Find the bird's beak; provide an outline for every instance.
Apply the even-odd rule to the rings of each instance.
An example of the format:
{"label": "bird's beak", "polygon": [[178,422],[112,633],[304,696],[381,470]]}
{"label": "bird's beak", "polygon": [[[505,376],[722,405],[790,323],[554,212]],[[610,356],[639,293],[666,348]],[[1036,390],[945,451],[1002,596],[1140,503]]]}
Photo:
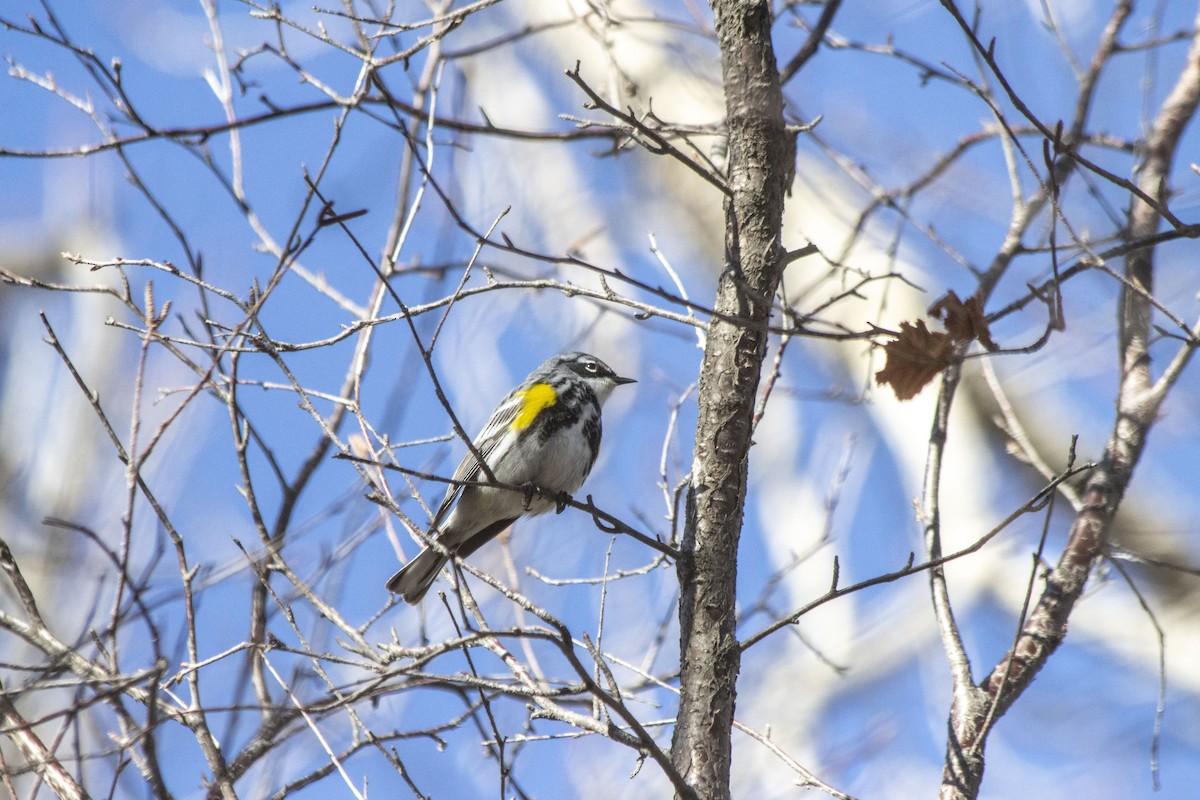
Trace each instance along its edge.
{"label": "bird's beak", "polygon": [[628,384],[631,383],[637,383],[636,379],[617,376],[615,376],[611,379],[618,385]]}

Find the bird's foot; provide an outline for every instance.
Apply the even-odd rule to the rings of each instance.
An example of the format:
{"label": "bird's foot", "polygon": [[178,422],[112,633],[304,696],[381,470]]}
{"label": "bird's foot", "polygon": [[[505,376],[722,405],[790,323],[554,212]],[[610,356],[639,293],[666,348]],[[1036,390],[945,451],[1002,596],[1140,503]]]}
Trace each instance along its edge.
{"label": "bird's foot", "polygon": [[539,488],[531,482],[527,482],[521,485],[524,497],[524,511],[529,513],[532,500],[535,495],[539,493]]}
{"label": "bird's foot", "polygon": [[527,514],[530,510],[532,501],[535,496],[542,496],[553,500],[555,504],[555,514],[561,514],[574,498],[567,492],[551,493],[531,482],[527,482],[520,485],[524,499],[524,510]]}

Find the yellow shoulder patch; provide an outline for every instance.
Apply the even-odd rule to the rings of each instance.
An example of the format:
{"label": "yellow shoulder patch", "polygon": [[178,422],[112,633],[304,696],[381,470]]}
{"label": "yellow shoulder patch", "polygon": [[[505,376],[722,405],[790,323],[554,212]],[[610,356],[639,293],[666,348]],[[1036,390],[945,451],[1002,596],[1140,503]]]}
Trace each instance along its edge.
{"label": "yellow shoulder patch", "polygon": [[538,383],[521,393],[521,406],[512,423],[512,427],[518,431],[528,427],[542,410],[557,403],[557,397],[555,389],[548,383]]}

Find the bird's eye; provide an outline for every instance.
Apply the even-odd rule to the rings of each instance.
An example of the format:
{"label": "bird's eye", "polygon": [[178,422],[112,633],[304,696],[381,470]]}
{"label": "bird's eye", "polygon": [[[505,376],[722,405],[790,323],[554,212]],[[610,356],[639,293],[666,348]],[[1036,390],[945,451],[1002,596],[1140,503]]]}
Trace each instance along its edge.
{"label": "bird's eye", "polygon": [[596,374],[598,371],[598,365],[594,362],[589,361],[585,363],[585,369],[591,374]]}

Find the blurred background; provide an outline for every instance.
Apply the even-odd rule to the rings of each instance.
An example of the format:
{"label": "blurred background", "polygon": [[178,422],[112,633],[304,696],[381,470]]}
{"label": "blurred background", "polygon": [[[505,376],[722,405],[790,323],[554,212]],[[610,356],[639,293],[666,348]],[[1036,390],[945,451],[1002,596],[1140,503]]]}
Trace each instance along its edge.
{"label": "blurred background", "polygon": [[[478,432],[498,399],[544,359],[559,351],[585,349],[636,380],[607,404],[601,457],[580,496],[666,542],[680,534],[705,320],[723,258],[722,194],[677,159],[648,152],[579,86],[650,127],[673,126],[681,153],[720,172],[724,107],[710,9],[699,3],[301,4],[96,1],[4,7],[0,106],[0,529],[57,640],[142,685],[156,700],[116,707],[22,632],[23,604],[9,581],[0,592],[3,688],[92,796],[157,796],[141,762],[152,729],[166,789],[176,798],[204,796],[212,768],[194,727],[146,717],[152,703],[204,712],[213,737],[230,760],[269,740],[237,783],[243,797],[430,796],[665,797],[671,789],[657,767],[622,745],[530,714],[530,700],[494,688],[517,680],[493,650],[451,648],[425,664],[407,650],[461,635],[436,593],[419,609],[393,604],[383,582],[418,549],[409,527],[424,529],[445,485],[332,457],[338,452],[446,476],[465,452],[430,373],[468,434]],[[815,334],[772,337],[769,384],[755,438],[739,565],[740,635],[747,637],[826,592],[838,558],[841,586],[898,569],[923,550],[917,518],[935,388],[904,404],[872,385],[882,360],[868,332],[918,318],[949,289],[969,297],[1014,230],[1020,241],[986,308],[997,312],[1052,276],[1051,230],[1062,269],[1119,241],[1129,192],[1086,171],[1064,183],[1059,214],[1042,205],[1021,228],[1013,216],[1038,191],[1043,147],[939,3],[893,0],[840,7],[821,50],[786,82],[788,123],[802,127],[784,246],[820,249],[788,267],[781,302]],[[1063,647],[991,734],[982,797],[1191,798],[1200,779],[1197,454],[1200,450],[1199,384],[1193,370],[1172,390],[1123,505],[1114,561],[1100,565]],[[781,752],[842,792],[861,798],[932,797],[940,783],[951,685],[923,574],[834,600],[744,652],[735,733],[735,797],[795,797],[798,776]],[[955,408],[941,502],[947,552],[974,543],[1046,485],[1031,455],[1060,470],[1077,435],[1077,464],[1098,457],[1113,426],[1119,257],[1063,284],[1065,328],[1032,352],[971,359]],[[1092,87],[1086,73],[1114,11],[1108,2],[980,3],[977,23],[1014,91],[1046,124],[1083,118],[1084,154],[1120,177],[1131,178],[1138,142],[1183,68],[1197,9],[1186,2],[1135,3]],[[470,560],[600,647],[631,710],[668,747],[678,659],[675,570],[652,550],[571,510],[520,523]],[[1029,583],[1058,555],[1073,515],[1066,495],[1050,511],[1020,517],[983,549],[948,566],[951,597],[978,678],[1012,645]],[[1180,239],[1156,248],[1162,363],[1180,347],[1177,325],[1196,319],[1195,243]],[[593,711],[554,644],[517,636],[504,644],[575,712]],[[1186,222],[1200,213],[1199,134],[1189,128],[1172,181],[1171,210]],[[799,51],[824,6],[777,2],[776,53],[782,67]],[[1001,348],[1032,346],[1047,328],[1046,305],[1034,301],[992,323]],[[538,619],[475,579],[470,586],[494,630],[537,625]],[[268,671],[250,656],[249,642],[271,642]],[[147,286],[162,323],[147,336]],[[377,85],[364,76],[365,50],[377,60]],[[28,772],[12,778],[20,796],[36,783]],[[268,594],[257,576],[278,555]],[[0,748],[10,767],[23,761],[7,739]],[[142,488],[120,455],[133,453]]]}

